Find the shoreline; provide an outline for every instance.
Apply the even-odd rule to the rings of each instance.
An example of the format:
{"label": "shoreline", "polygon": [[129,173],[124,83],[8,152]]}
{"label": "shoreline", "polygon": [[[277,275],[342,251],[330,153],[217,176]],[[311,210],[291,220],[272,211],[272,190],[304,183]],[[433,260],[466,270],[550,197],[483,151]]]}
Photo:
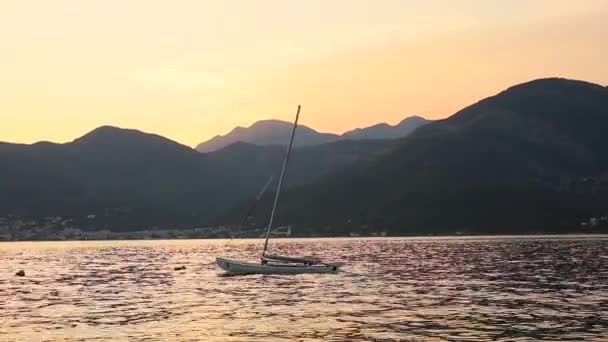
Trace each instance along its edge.
{"label": "shoreline", "polygon": [[[540,239],[581,238],[608,238],[608,232],[604,233],[578,233],[541,233],[519,234],[471,234],[463,235],[450,234],[440,235],[410,235],[388,236],[329,236],[307,237],[274,237],[272,240],[338,240],[355,240],[359,239],[370,240],[423,240],[427,239],[440,240],[448,239],[461,240],[469,240],[520,239],[536,238]],[[158,238],[140,239],[136,238],[130,239],[53,239],[27,240],[0,240],[0,244],[5,243],[35,243],[58,242],[109,242],[146,241],[154,242],[163,241],[224,241],[233,240],[250,241],[263,240],[261,237],[251,237],[223,238],[211,237],[209,238]]]}

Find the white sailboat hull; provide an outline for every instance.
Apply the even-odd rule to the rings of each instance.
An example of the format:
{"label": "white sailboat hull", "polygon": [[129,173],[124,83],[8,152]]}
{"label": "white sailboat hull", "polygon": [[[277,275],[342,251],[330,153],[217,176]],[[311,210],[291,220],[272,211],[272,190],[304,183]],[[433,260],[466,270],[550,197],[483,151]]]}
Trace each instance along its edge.
{"label": "white sailboat hull", "polygon": [[341,263],[307,265],[291,263],[265,263],[267,264],[246,262],[218,257],[216,260],[217,265],[229,274],[294,274],[317,273],[337,273],[342,265]]}

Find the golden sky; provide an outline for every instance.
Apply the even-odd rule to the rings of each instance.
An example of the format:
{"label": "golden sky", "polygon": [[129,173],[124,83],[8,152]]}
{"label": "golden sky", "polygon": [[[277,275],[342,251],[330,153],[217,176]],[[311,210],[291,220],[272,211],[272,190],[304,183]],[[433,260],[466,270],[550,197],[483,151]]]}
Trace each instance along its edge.
{"label": "golden sky", "polygon": [[338,132],[383,121],[393,124],[414,113],[429,118],[442,118],[473,102],[520,82],[540,77],[561,76],[608,85],[608,1],[600,0],[416,0],[207,0],[46,0],[0,1],[0,141],[29,143],[41,140],[67,142],[103,124],[107,124],[157,133],[191,146],[218,134],[224,134],[237,125],[246,126],[260,119],[275,118],[291,121],[297,104],[303,105],[302,123],[321,131]]}

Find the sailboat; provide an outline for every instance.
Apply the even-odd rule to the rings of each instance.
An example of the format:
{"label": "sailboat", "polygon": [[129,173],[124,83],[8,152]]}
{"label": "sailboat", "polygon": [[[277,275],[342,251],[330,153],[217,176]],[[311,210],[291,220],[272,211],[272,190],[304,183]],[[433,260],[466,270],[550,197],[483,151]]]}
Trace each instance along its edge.
{"label": "sailboat", "polygon": [[296,257],[268,254],[268,244],[272,230],[277,207],[294,139],[300,113],[301,106],[298,106],[290,141],[288,145],[280,176],[268,226],[267,226],[261,259],[259,263],[242,261],[220,257],[216,257],[216,264],[228,274],[293,274],[316,273],[337,273],[344,263],[326,263],[317,258],[307,257]]}

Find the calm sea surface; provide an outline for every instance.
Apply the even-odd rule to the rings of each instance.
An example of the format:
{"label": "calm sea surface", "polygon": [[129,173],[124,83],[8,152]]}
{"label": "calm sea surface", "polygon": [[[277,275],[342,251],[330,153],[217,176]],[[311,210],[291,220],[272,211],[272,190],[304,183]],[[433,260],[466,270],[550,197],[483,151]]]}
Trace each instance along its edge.
{"label": "calm sea surface", "polygon": [[[347,262],[343,273],[335,275],[261,276],[224,277],[213,263],[215,256],[230,256],[255,260],[262,242],[254,240],[121,241],[89,242],[0,243],[0,341],[89,340],[116,341],[238,341],[311,340],[513,341],[560,340],[608,341],[608,236],[585,237],[418,238],[388,239],[307,239],[272,241],[273,250],[286,253],[316,255],[327,259]],[[25,269],[26,277],[15,277],[15,271]],[[182,264],[186,270],[175,271]]]}

